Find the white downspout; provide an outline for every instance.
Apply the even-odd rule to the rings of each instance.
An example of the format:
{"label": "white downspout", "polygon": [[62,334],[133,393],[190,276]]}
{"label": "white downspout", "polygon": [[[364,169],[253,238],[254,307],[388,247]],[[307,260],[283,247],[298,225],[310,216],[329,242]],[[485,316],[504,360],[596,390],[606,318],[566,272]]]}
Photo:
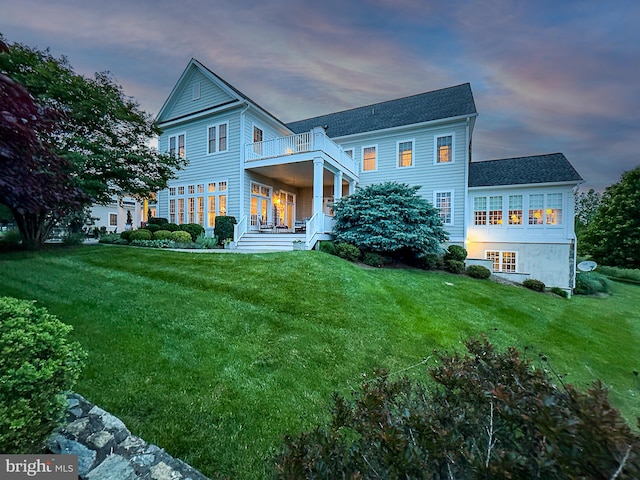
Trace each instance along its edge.
{"label": "white downspout", "polygon": [[240,163],[239,186],[239,217],[236,221],[241,221],[244,216],[245,204],[245,198],[244,196],[245,192],[244,188],[245,180],[245,135],[245,113],[250,107],[250,103],[244,102],[246,106],[240,111]]}
{"label": "white downspout", "polygon": [[469,173],[471,158],[471,154],[470,121],[470,117],[467,117],[466,122],[466,160],[464,180],[464,190],[463,231],[463,248],[467,249],[467,223],[471,217],[468,215],[469,207],[469,198],[468,191]]}

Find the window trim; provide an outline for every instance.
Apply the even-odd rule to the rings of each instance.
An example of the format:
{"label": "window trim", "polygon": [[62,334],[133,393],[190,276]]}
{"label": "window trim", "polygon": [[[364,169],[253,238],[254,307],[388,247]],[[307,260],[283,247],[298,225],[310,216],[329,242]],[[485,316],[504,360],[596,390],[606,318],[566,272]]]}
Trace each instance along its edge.
{"label": "window trim", "polygon": [[[493,272],[510,274],[511,273],[519,273],[518,268],[518,263],[519,251],[505,250],[486,249],[484,252],[484,259],[488,260],[487,253],[492,252],[498,253],[499,257],[499,269],[497,270],[493,269]],[[504,260],[504,253],[514,254],[514,271],[507,271],[503,270]]]}
{"label": "window trim", "polygon": [[[173,154],[175,158],[185,158],[187,149],[186,135],[186,131],[184,132],[179,132],[168,136],[167,153],[171,154],[171,150],[170,146],[171,144],[171,139],[174,138],[175,140],[175,151]],[[179,137],[184,137],[184,150],[182,155],[179,154]]]}
{"label": "window trim", "polygon": [[[396,169],[400,170],[410,168],[415,168],[415,138],[410,139],[400,140],[396,141]],[[401,165],[400,153],[399,149],[400,145],[404,143],[411,143],[411,164],[407,166]]]}
{"label": "window trim", "polygon": [[[208,156],[229,152],[229,120],[207,125],[206,130],[207,139],[206,144],[206,155]],[[226,147],[223,151],[219,149],[220,141],[220,126],[225,124],[226,128]],[[215,127],[216,131],[215,136],[215,143],[216,151],[210,151],[210,143],[211,139],[210,134],[210,129]]]}
{"label": "window trim", "polygon": [[[111,227],[117,227],[118,225],[118,213],[116,212],[108,212],[108,226]],[[115,223],[112,223],[112,216],[115,216]]]}
{"label": "window trim", "polygon": [[[433,153],[434,151],[433,164],[436,165],[447,165],[455,163],[455,132],[439,134],[434,135],[434,140]],[[438,162],[438,138],[451,137],[451,160],[448,162]]]}
{"label": "window trim", "polygon": [[434,207],[438,210],[439,215],[440,209],[437,203],[437,194],[448,193],[450,194],[450,218],[451,222],[447,223],[443,221],[444,226],[455,226],[454,217],[455,219],[454,210],[454,199],[455,197],[453,188],[449,190],[433,190],[433,203]]}
{"label": "window trim", "polygon": [[[199,198],[203,198],[205,210],[202,212],[204,216],[205,228],[214,228],[208,225],[209,215],[209,197],[216,196],[215,206],[217,215],[221,204],[220,197],[226,197],[224,203],[227,212],[228,186],[228,178],[223,178],[218,180],[210,180],[188,183],[172,184],[167,190],[169,216],[171,219],[171,202],[174,203],[173,223],[179,224],[180,214],[186,223],[192,222],[197,224],[201,212],[199,211],[200,203]],[[194,211],[189,211],[190,201],[193,201]],[[215,185],[215,191],[209,191],[209,184]],[[182,199],[183,212],[180,212],[179,203]],[[202,193],[197,189],[200,184],[204,187]],[[220,188],[220,183],[224,183],[225,189]],[[191,193],[191,187],[193,187],[193,193]],[[177,193],[182,189],[183,193]],[[174,190],[173,196],[170,190]]]}
{"label": "window trim", "polygon": [[[378,171],[378,144],[372,144],[370,145],[363,145],[361,148],[361,153],[362,157],[361,164],[361,171],[362,173],[367,172],[367,173],[376,172]],[[375,168],[373,169],[367,170],[366,171],[364,167],[365,165],[365,149],[369,149],[367,148],[374,148],[375,152],[375,164],[374,162]]]}

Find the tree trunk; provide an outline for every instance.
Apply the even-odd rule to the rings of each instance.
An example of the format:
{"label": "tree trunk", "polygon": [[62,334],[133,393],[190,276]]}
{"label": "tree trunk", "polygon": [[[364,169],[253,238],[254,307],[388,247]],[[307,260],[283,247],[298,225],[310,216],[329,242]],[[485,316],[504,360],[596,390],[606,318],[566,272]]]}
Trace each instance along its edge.
{"label": "tree trunk", "polygon": [[15,209],[11,209],[15,221],[21,234],[24,248],[28,250],[35,250],[42,246],[49,235],[53,227],[53,221],[48,212],[38,214],[30,213],[20,213]]}

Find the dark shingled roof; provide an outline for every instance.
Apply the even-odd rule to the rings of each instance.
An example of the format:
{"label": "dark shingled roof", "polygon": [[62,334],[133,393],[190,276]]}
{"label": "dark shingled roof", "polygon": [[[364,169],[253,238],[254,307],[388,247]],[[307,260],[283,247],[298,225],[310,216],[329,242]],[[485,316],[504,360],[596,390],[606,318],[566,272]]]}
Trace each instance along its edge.
{"label": "dark shingled roof", "polygon": [[288,128],[297,133],[305,132],[319,126],[326,127],[327,136],[334,138],[366,132],[379,130],[460,116],[472,115],[477,113],[470,84],[466,83],[461,85],[384,102],[294,122],[287,124]]}
{"label": "dark shingled roof", "polygon": [[475,162],[471,162],[469,169],[469,187],[548,183],[569,182],[582,182],[583,180],[567,159],[561,152],[551,154]]}

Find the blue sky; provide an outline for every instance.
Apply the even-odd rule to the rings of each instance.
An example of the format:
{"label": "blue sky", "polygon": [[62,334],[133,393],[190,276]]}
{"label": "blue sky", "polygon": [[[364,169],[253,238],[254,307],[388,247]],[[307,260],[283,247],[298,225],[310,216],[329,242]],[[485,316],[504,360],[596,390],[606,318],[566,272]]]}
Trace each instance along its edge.
{"label": "blue sky", "polygon": [[156,114],[192,56],[285,122],[470,82],[479,114],[473,140],[473,160],[482,160],[558,152],[564,153],[586,181],[582,189],[601,189],[619,180],[621,173],[640,165],[640,4],[637,0],[579,1],[470,0],[444,1],[391,0],[306,2],[293,0],[173,0],[3,0],[0,10],[0,31],[6,40],[49,49],[56,56],[66,55],[77,72],[90,76],[97,71],[110,71],[128,94],[138,100],[144,110]]}

